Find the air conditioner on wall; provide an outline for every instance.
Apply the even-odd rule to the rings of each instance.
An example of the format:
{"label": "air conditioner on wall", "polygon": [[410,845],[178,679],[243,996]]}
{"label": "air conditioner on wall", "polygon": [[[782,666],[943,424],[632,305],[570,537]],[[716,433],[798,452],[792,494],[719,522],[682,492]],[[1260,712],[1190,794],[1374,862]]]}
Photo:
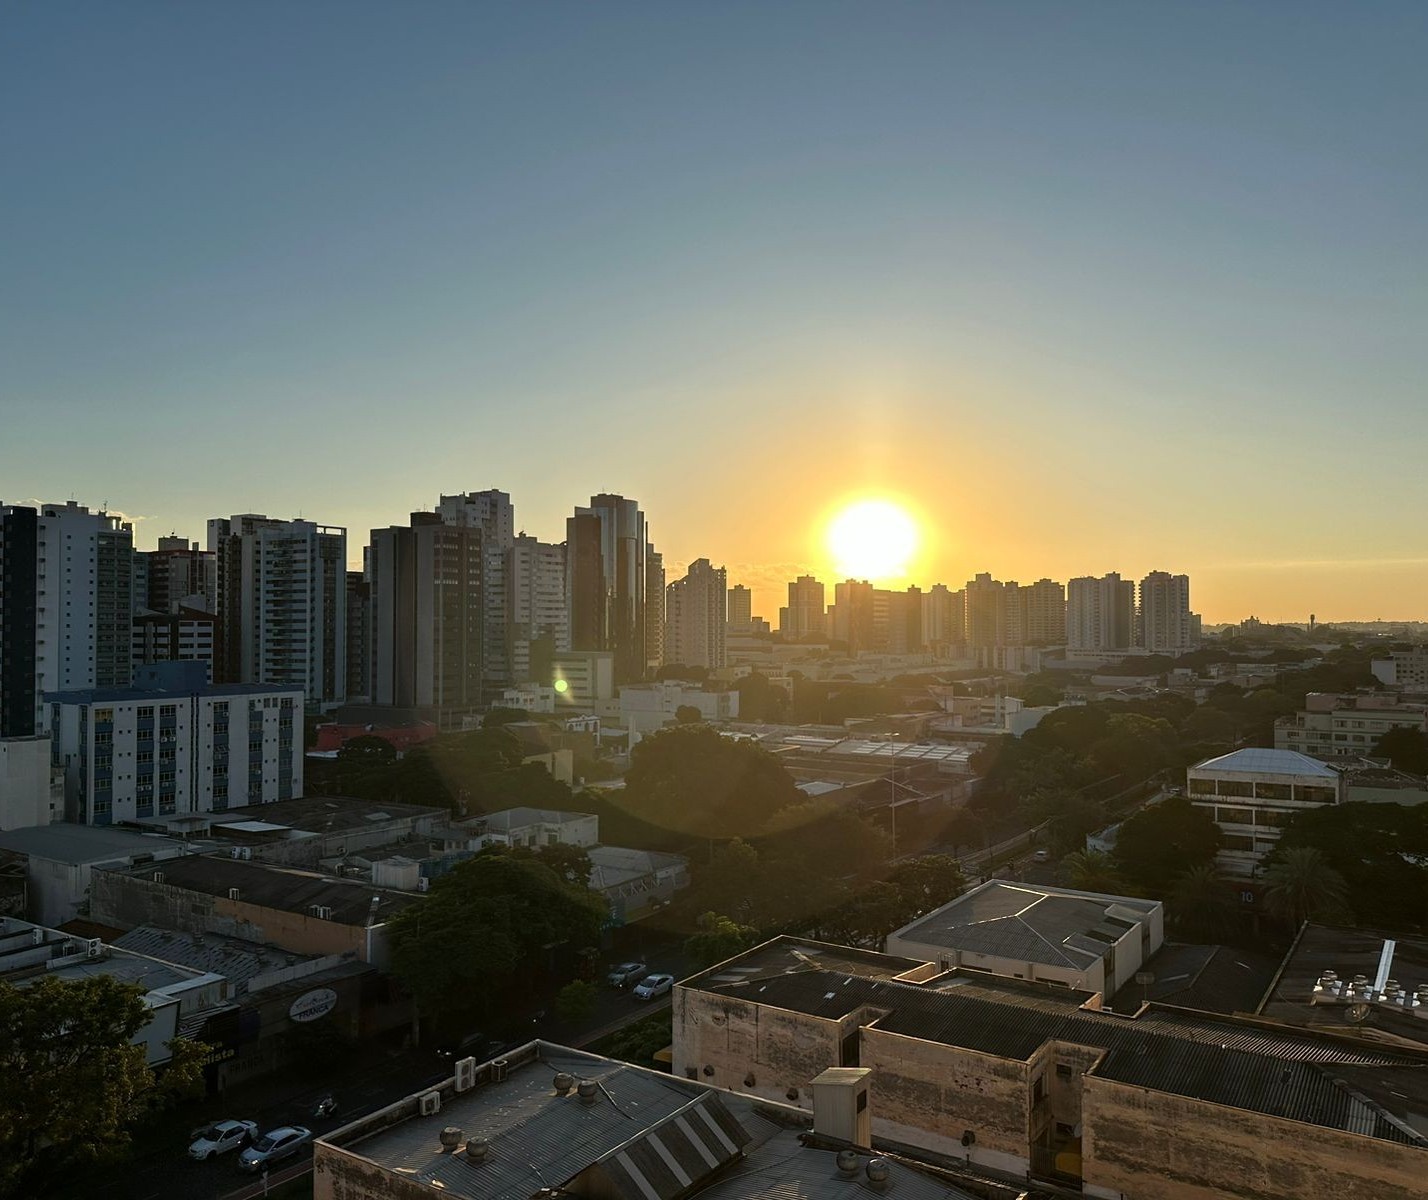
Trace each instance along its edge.
{"label": "air conditioner on wall", "polygon": [[435,1115],[440,1112],[441,1104],[440,1092],[432,1091],[423,1094],[420,1098],[420,1115],[425,1116]]}

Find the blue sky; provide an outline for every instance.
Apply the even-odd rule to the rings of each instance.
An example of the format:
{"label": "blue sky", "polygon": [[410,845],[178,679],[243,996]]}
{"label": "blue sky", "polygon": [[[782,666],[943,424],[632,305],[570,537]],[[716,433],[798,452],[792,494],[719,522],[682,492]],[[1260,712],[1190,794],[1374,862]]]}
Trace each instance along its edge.
{"label": "blue sky", "polygon": [[255,510],[346,524],[358,536],[456,489],[503,487],[528,531],[558,540],[569,509],[599,489],[639,496],[670,563],[706,555],[755,583],[763,610],[789,568],[824,565],[818,525],[849,493],[885,492],[917,509],[928,533],[919,581],[1188,569],[1206,617],[1421,616],[1428,577],[1425,368],[1428,6],[1416,4],[880,4],[12,3],[0,13],[0,498],[76,498],[138,515],[141,545],[172,528],[200,539],[205,517]]}

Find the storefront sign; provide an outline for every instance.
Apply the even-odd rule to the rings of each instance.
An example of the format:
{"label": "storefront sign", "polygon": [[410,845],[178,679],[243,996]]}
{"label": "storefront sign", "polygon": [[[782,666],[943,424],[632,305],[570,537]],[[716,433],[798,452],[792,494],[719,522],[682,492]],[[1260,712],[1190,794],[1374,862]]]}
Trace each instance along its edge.
{"label": "storefront sign", "polygon": [[334,990],[326,988],[311,990],[297,998],[290,1007],[289,1014],[291,1020],[302,1023],[317,1020],[331,1012],[337,1006],[338,996]]}

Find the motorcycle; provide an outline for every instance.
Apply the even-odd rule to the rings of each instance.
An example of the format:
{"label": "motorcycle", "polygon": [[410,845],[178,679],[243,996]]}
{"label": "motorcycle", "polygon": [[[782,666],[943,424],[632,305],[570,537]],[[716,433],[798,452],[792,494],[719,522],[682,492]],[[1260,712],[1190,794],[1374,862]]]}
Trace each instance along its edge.
{"label": "motorcycle", "polygon": [[332,1095],[327,1095],[318,1100],[312,1112],[313,1118],[325,1118],[333,1115],[337,1110],[337,1105],[335,1099]]}

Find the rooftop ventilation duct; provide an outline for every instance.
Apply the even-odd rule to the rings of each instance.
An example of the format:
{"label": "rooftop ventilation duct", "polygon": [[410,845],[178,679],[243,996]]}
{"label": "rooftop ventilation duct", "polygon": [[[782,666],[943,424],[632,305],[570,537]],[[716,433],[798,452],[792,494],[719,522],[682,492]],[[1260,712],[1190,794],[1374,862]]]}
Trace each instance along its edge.
{"label": "rooftop ventilation duct", "polygon": [[565,1072],[559,1072],[554,1076],[553,1085],[557,1095],[564,1096],[570,1092],[575,1082],[573,1076]]}
{"label": "rooftop ventilation duct", "polygon": [[578,1083],[577,1094],[581,1104],[592,1105],[596,1103],[598,1086],[594,1080],[583,1079]]}
{"label": "rooftop ventilation duct", "polygon": [[443,1153],[451,1153],[460,1145],[463,1135],[463,1129],[453,1126],[447,1126],[442,1129],[439,1135],[439,1140]]}
{"label": "rooftop ventilation duct", "polygon": [[866,1163],[865,1172],[869,1184],[875,1191],[883,1191],[887,1189],[890,1173],[890,1168],[887,1160],[880,1158],[872,1158]]}
{"label": "rooftop ventilation duct", "polygon": [[841,1177],[850,1179],[857,1176],[859,1169],[859,1157],[855,1151],[846,1148],[838,1151],[835,1160],[835,1164]]}
{"label": "rooftop ventilation duct", "polygon": [[483,1163],[487,1159],[489,1152],[489,1143],[487,1138],[477,1135],[467,1140],[465,1147],[466,1157],[469,1162],[476,1163]]}

